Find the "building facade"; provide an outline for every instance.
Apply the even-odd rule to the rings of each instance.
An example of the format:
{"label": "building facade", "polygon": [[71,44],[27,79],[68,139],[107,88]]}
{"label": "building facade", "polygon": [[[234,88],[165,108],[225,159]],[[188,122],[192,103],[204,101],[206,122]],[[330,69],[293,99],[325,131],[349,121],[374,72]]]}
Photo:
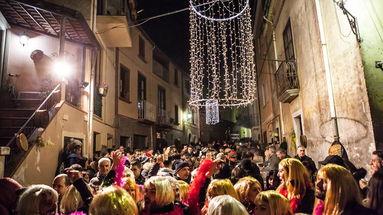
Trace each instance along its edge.
{"label": "building facade", "polygon": [[[279,1],[266,0],[258,1],[255,28],[256,60],[257,64],[260,123],[262,142],[267,143],[285,138],[289,145],[289,154],[295,154],[296,146],[302,144],[307,145],[307,154],[317,161],[322,160],[327,156],[328,148],[334,140],[334,136],[338,136],[349,154],[350,159],[358,165],[367,167],[370,153],[377,148],[381,147],[379,136],[382,130],[378,125],[381,119],[374,117],[374,112],[379,112],[375,101],[380,95],[371,95],[370,72],[381,78],[377,68],[372,72],[371,61],[366,61],[363,51],[372,44],[369,37],[373,37],[375,57],[379,51],[378,44],[382,44],[378,36],[381,31],[381,25],[375,28],[367,27],[373,20],[367,21],[368,16],[378,20],[379,14],[369,9],[382,7],[381,2],[377,1],[362,2],[358,1],[347,1],[343,6],[359,18],[359,28],[361,36],[361,40],[355,35],[346,16],[339,5],[329,0],[285,0]],[[376,91],[377,83],[373,86]],[[373,36],[367,33],[372,32]]]}
{"label": "building facade", "polygon": [[[0,1],[1,68],[0,146],[10,146],[10,156],[0,155],[0,166],[5,166],[5,175],[13,177],[25,185],[42,183],[50,184],[58,167],[63,160],[62,155],[68,143],[74,139],[80,140],[83,144],[83,155],[93,159],[110,150],[121,145],[129,149],[160,148],[170,145],[180,145],[192,142],[199,138],[199,129],[198,118],[189,117],[193,112],[187,105],[186,79],[187,75],[162,52],[141,28],[131,26],[135,19],[135,1],[110,0],[106,1],[29,1]],[[67,64],[54,65],[64,59]],[[64,77],[60,76],[70,70],[70,75]],[[58,73],[53,73],[57,69]]]}

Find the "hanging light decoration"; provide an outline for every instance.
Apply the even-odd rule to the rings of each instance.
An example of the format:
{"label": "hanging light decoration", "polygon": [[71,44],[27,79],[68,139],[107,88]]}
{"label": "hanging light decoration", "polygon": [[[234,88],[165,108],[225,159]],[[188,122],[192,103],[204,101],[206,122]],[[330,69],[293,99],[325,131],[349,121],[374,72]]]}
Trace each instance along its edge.
{"label": "hanging light decoration", "polygon": [[206,124],[209,125],[214,125],[218,123],[219,123],[219,110],[218,101],[216,100],[207,100],[205,104],[206,110]]}
{"label": "hanging light decoration", "polygon": [[190,53],[191,75],[191,96],[189,102],[191,106],[206,107],[206,114],[213,101],[219,107],[229,107],[246,105],[254,101],[256,90],[256,86],[252,30],[250,9],[248,0],[190,0]]}

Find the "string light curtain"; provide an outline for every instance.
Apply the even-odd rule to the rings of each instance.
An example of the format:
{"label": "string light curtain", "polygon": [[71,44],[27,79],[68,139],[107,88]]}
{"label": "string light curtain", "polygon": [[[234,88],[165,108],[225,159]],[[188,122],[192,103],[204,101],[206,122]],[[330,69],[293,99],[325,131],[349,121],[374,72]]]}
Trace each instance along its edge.
{"label": "string light curtain", "polygon": [[254,61],[253,40],[250,8],[248,0],[190,0],[190,53],[191,75],[191,96],[189,102],[191,106],[204,107],[208,110],[209,106],[229,107],[246,105],[254,101],[256,90],[256,81]]}

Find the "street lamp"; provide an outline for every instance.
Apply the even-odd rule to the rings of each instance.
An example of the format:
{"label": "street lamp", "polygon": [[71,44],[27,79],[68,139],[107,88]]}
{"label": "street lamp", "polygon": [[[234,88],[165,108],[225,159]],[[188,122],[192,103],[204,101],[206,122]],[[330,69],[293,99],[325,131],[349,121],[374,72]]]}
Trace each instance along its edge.
{"label": "street lamp", "polygon": [[343,14],[345,14],[350,25],[352,31],[356,37],[357,41],[360,42],[361,40],[358,25],[356,17],[351,14],[345,7],[344,4],[344,0],[333,0],[334,3],[338,5],[341,10],[342,10]]}

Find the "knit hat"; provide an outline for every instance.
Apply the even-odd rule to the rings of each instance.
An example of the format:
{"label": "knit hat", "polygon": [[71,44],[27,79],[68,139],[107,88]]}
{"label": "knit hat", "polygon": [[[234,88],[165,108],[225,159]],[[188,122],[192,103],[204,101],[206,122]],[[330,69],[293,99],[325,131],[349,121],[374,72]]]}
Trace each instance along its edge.
{"label": "knit hat", "polygon": [[174,172],[176,173],[181,170],[181,169],[185,167],[189,167],[189,163],[187,162],[181,161],[183,162],[180,162],[177,164]]}

